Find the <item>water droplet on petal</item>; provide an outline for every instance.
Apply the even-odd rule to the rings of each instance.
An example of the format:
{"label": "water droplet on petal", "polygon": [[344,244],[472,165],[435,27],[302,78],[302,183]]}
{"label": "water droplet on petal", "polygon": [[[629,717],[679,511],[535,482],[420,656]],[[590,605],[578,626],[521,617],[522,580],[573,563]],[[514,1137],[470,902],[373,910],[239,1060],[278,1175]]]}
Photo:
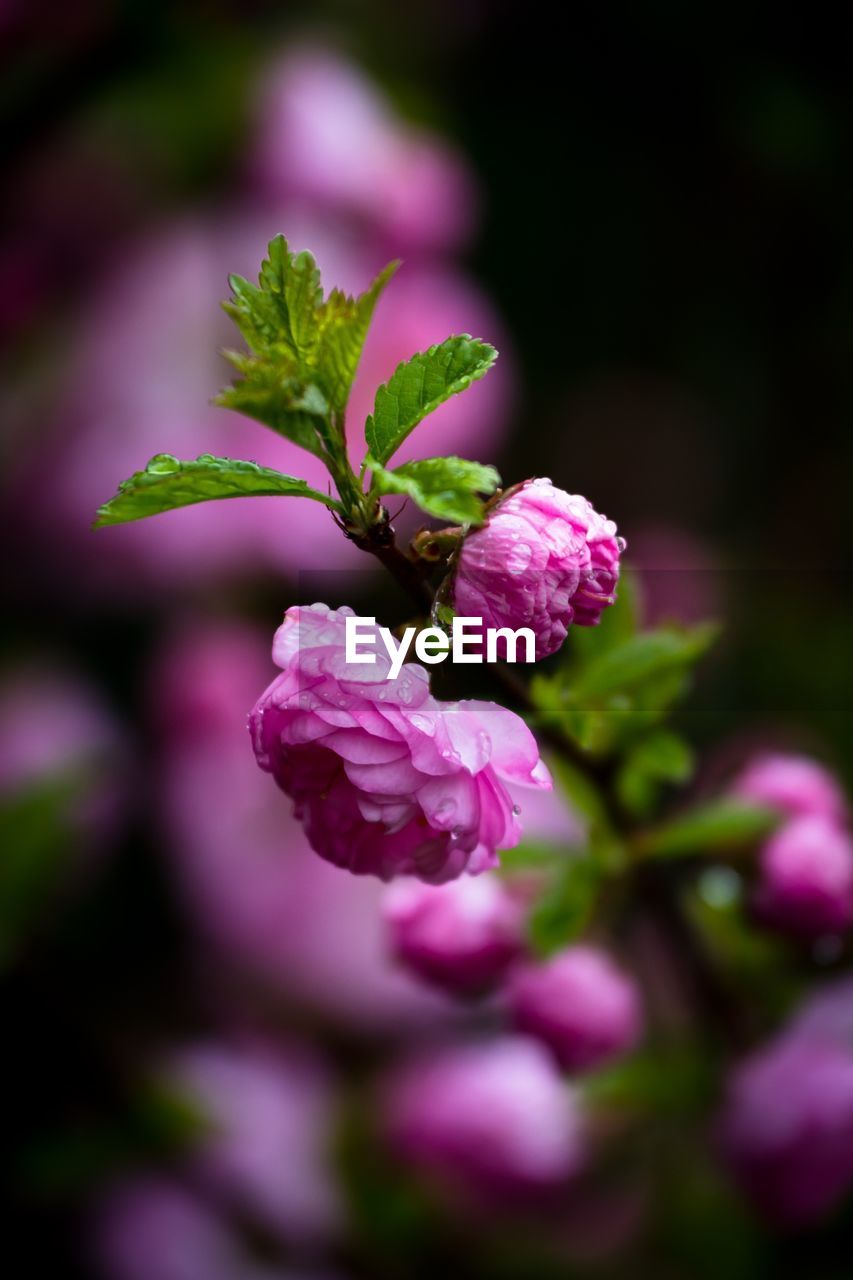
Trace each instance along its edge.
{"label": "water droplet on petal", "polygon": [[512,808],[512,812],[515,817],[519,817],[522,811],[520,804],[513,804]]}
{"label": "water droplet on petal", "polygon": [[529,568],[533,555],[533,548],[528,543],[520,543],[512,548],[507,558],[506,565],[507,572],[513,575],[521,575]]}
{"label": "water droplet on petal", "polygon": [[437,807],[434,816],[437,821],[443,823],[453,818],[456,813],[457,807],[456,801],[449,797],[441,801]]}

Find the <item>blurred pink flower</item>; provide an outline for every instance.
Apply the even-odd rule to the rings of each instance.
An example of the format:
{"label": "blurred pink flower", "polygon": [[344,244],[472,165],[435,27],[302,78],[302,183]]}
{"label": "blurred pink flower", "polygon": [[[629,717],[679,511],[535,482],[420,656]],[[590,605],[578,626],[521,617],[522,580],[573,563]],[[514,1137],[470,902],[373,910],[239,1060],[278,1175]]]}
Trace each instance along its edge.
{"label": "blurred pink flower", "polygon": [[334,1104],[331,1081],[323,1063],[303,1049],[248,1047],[211,1043],[192,1046],[171,1055],[161,1073],[167,1085],[185,1095],[207,1126],[188,1158],[190,1168],[202,1183],[224,1197],[237,1209],[289,1241],[325,1240],[339,1228],[342,1213],[332,1171]]}
{"label": "blurred pink flower", "polygon": [[781,929],[809,937],[844,930],[853,923],[853,841],[839,826],[824,817],[815,815],[795,818],[770,836],[760,853],[760,877],[756,895],[756,909],[762,920]]}
{"label": "blurred pink flower", "polygon": [[106,1193],[94,1211],[91,1231],[93,1259],[103,1280],[332,1280],[326,1273],[296,1271],[253,1258],[246,1243],[216,1209],[195,1192],[166,1177],[152,1174],[121,1183]]}
{"label": "blurred pink flower", "polygon": [[477,195],[471,173],[458,151],[438,136],[397,119],[382,93],[355,64],[329,49],[309,46],[290,51],[269,69],[258,94],[250,171],[262,198],[280,200],[300,199],[314,209],[328,209],[347,218],[354,218],[381,237],[391,252],[454,247],[469,234],[476,216]]}
{"label": "blurred pink flower", "polygon": [[518,1030],[542,1040],[552,1050],[561,1066],[571,1072],[589,1071],[635,1048],[641,1034],[643,1021],[641,994],[634,979],[619,969],[606,953],[588,945],[574,945],[556,954],[544,963],[523,965],[510,977],[509,1000],[512,1018]]}
{"label": "blurred pink flower", "polygon": [[824,766],[810,757],[777,753],[761,755],[748,764],[732,786],[734,795],[777,810],[783,815],[791,817],[820,816],[837,823],[843,822],[847,808],[847,803],[838,779]]}
{"label": "blurred pink flower", "polygon": [[498,986],[524,947],[524,911],[521,903],[497,876],[487,874],[477,877],[463,877],[446,885],[432,886],[412,880],[399,880],[385,892],[383,913],[393,954],[409,971],[449,992],[464,997],[482,995]]}
{"label": "blurred pink flower", "polygon": [[504,782],[548,788],[553,784],[526,722],[498,704],[478,701],[439,702],[430,695],[428,671],[416,663],[405,663],[396,679],[389,676],[390,660],[373,625],[377,649],[374,664],[346,664],[344,627],[353,610],[317,605],[289,609],[274,639],[273,657],[283,671],[260,698],[251,715],[251,732],[258,763],[294,801],[294,813],[303,823],[312,847],[328,860],[355,873],[380,876],[413,875],[432,884],[497,866],[497,850],[516,846],[523,833]]}
{"label": "blurred pink flower", "polygon": [[503,1038],[481,1043],[443,1049],[406,1064],[388,1081],[381,1108],[390,1145],[402,1160],[433,1180],[451,1201],[524,1201],[550,1195],[582,1166],[584,1151],[582,1123],[576,1098],[557,1073],[545,1051],[533,1041],[520,1038]]}
{"label": "blurred pink flower", "polygon": [[95,690],[78,674],[47,661],[7,670],[0,679],[0,799],[10,799],[30,789],[61,787],[61,807],[69,832],[84,857],[102,847],[114,830],[124,797],[124,767],[127,752],[119,727]]}
{"label": "blurred pink flower", "polygon": [[719,616],[725,605],[725,584],[723,571],[711,548],[688,529],[657,524],[638,528],[632,524],[630,546],[630,566],[636,575],[643,621],[648,627],[675,620],[687,625],[704,622]]}
{"label": "blurred pink flower", "polygon": [[794,1036],[807,1038],[814,1041],[832,1043],[845,1048],[853,1054],[853,977],[845,975],[820,987],[811,993],[789,1024],[789,1033]]}
{"label": "blurred pink flower", "polygon": [[848,1049],[797,1035],[780,1037],[742,1062],[729,1079],[719,1124],[721,1150],[733,1172],[759,1210],[780,1224],[795,1227],[806,1225],[822,1217],[839,1202],[853,1184],[853,1055]]}

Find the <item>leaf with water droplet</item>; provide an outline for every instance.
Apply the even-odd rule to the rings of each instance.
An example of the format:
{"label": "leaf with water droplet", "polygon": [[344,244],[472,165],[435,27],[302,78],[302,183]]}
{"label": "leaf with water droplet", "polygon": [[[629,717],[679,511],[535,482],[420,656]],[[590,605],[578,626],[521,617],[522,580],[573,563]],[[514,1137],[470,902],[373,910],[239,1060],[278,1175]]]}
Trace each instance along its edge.
{"label": "leaf with water droplet", "polygon": [[305,481],[259,465],[253,462],[203,455],[194,460],[182,461],[169,454],[158,454],[150,460],[146,468],[121,483],[117,495],[98,509],[94,528],[129,522],[170,510],[211,500],[247,496],[299,496],[311,498],[337,510],[341,508],[335,500],[311,488]]}
{"label": "leaf with water droplet", "polygon": [[372,491],[377,494],[402,494],[408,496],[426,513],[460,524],[479,524],[484,518],[482,495],[492,494],[500,483],[500,476],[494,467],[452,456],[431,458],[404,464],[393,470],[386,469],[371,457],[366,460],[372,472]]}

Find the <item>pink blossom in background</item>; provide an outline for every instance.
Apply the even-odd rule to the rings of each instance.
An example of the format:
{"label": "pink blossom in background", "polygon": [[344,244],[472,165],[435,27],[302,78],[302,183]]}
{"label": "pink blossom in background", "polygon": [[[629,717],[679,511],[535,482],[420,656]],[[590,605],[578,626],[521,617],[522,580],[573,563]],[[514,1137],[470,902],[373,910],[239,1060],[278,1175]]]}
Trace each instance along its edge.
{"label": "pink blossom in background", "polygon": [[336,1116],[332,1082],[322,1061],[305,1049],[256,1045],[234,1047],[210,1042],[192,1046],[171,1055],[162,1069],[163,1083],[179,1092],[197,1110],[205,1126],[187,1159],[194,1176],[237,1209],[288,1241],[324,1241],[338,1230],[342,1215],[332,1167],[332,1148]]}
{"label": "pink blossom in background", "polygon": [[656,524],[638,528],[632,525],[630,544],[630,566],[635,575],[644,625],[651,627],[674,620],[690,625],[718,618],[725,609],[726,599],[724,572],[711,547],[687,529]]}
{"label": "pink blossom in background", "polygon": [[315,210],[328,210],[364,225],[387,245],[390,253],[453,248],[468,236],[476,217],[477,194],[473,178],[463,158],[449,142],[397,118],[380,91],[357,65],[330,49],[307,46],[291,50],[268,69],[257,94],[254,139],[251,145],[250,174],[260,195],[267,203],[280,202],[285,209],[295,199]]}
{"label": "pink blossom in background", "polygon": [[759,864],[759,880],[755,900],[756,910],[763,921],[778,928],[808,937],[844,930],[853,924],[853,840],[831,820],[816,815],[796,818],[771,835],[761,850]]}
{"label": "pink blossom in background", "polygon": [[755,1205],[773,1221],[794,1228],[815,1222],[836,1206],[853,1185],[853,1055],[848,1049],[799,1034],[780,1038],[744,1060],[730,1077],[723,1103],[718,1130],[721,1151],[732,1172]]}
{"label": "pink blossom in background", "polygon": [[580,1169],[584,1159],[583,1127],[577,1098],[560,1078],[545,1050],[529,1039],[505,1037],[474,1044],[444,1048],[403,1065],[388,1081],[382,1100],[382,1115],[391,1148],[404,1163],[436,1182],[446,1196],[458,1204],[481,1201],[525,1201],[552,1194]]}
{"label": "pink blossom in background", "polygon": [[483,995],[500,983],[524,948],[524,907],[498,877],[487,874],[477,877],[466,877],[442,886],[424,885],[417,881],[401,880],[389,887],[383,901],[383,913],[393,957],[413,973],[440,988],[463,997]]}
{"label": "pink blossom in background", "polygon": [[375,624],[376,663],[345,663],[345,622],[354,612],[317,604],[288,610],[273,643],[273,658],[283,671],[257,702],[251,717],[252,740],[259,764],[294,801],[294,814],[302,821],[312,847],[328,860],[355,873],[380,876],[413,875],[430,883],[442,883],[467,871],[473,875],[496,865],[498,850],[515,846],[523,833],[505,782],[549,789],[552,784],[534,738],[522,719],[499,705],[480,701],[438,702],[429,693],[429,677],[423,666],[407,662],[394,680],[389,677],[390,662]]}
{"label": "pink blossom in background", "polygon": [[330,1273],[278,1267],[253,1257],[249,1247],[216,1206],[191,1189],[163,1175],[149,1174],[126,1180],[107,1191],[92,1212],[91,1252],[101,1280],[333,1280]]}
{"label": "pink blossom in background", "polygon": [[589,945],[575,945],[559,952],[545,962],[524,964],[510,978],[509,993],[511,1015],[518,1030],[540,1039],[552,1050],[561,1066],[571,1072],[589,1071],[636,1048],[642,1031],[643,1021],[641,993],[633,978],[618,968],[606,953]]}
{"label": "pink blossom in background", "polygon": [[792,1035],[835,1044],[845,1048],[853,1054],[853,977],[844,976],[825,984],[811,993],[789,1024],[789,1030]]}
{"label": "pink blossom in background", "polygon": [[149,699],[162,733],[160,784],[168,867],[174,872],[197,930],[236,971],[261,981],[280,997],[323,1018],[369,1034],[410,1033],[448,1024],[456,1014],[449,1001],[389,963],[380,916],[381,884],[371,878],[345,876],[311,851],[301,826],[287,814],[287,803],[257,767],[245,737],[246,714],[269,672],[269,640],[246,624],[209,619],[189,622],[169,639],[151,677]]}
{"label": "pink blossom in background", "polygon": [[94,688],[78,674],[47,661],[9,669],[0,678],[0,801],[33,788],[68,787],[68,795],[61,800],[69,832],[85,857],[102,847],[112,834],[124,799],[125,746],[117,723]]}
{"label": "pink blossom in background", "polygon": [[584,497],[565,493],[546,479],[534,479],[509,492],[491,512],[486,523],[465,538],[454,576],[453,603],[458,614],[483,619],[485,627],[531,628],[535,634],[537,660],[557,651],[561,646],[573,621],[580,625],[596,625],[604,608],[614,602],[623,542],[616,537],[616,526],[598,513]]}
{"label": "pink blossom in background", "polygon": [[766,753],[751,761],[733,784],[733,794],[742,798],[774,809],[788,817],[820,816],[837,823],[843,822],[847,809],[847,802],[837,777],[825,766],[811,757],[777,753]]}

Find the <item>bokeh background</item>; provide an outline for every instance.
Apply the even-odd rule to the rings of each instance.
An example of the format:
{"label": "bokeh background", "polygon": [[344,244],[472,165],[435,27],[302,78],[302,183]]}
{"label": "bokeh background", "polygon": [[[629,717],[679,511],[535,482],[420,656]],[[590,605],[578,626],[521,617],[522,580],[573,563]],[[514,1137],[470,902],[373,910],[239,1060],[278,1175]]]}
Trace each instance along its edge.
{"label": "bokeh background", "polygon": [[[414,1044],[455,1037],[491,1014],[461,1010],[390,965],[378,915],[379,887],[335,872],[311,854],[242,737],[245,714],[272,675],[268,643],[284,609],[321,580],[355,608],[399,609],[394,592],[363,565],[322,511],[263,500],[200,508],[92,535],[93,509],[156,451],[245,455],[317,480],[287,443],[208,404],[228,375],[218,350],[232,339],[218,306],[230,270],[252,275],[273,233],[316,253],[327,283],[357,290],[392,256],[405,264],[380,307],[354,393],[350,422],[362,422],[376,385],[406,356],[454,332],[471,331],[502,349],[497,370],[410,440],[411,456],[448,450],[496,464],[509,482],[543,473],[619,521],[650,617],[720,618],[726,630],[681,721],[705,753],[699,785],[767,741],[819,752],[850,782],[853,771],[850,380],[853,302],[850,46],[843,13],[742,6],[574,6],[568,14],[507,0],[394,4],[6,3],[0,11],[4,169],[0,287],[4,603],[0,692],[0,934],[9,1128],[4,1164],[14,1222],[2,1246],[33,1274],[155,1280],[427,1275],[452,1264],[470,1276],[711,1275],[847,1274],[850,1211],[790,1237],[761,1223],[716,1174],[682,1078],[669,1083],[681,1100],[654,1113],[612,1180],[581,1188],[542,1224],[442,1213],[387,1172],[374,1132],[383,1072]],[[541,832],[568,845],[578,837],[574,815],[560,805],[541,816]]]}

